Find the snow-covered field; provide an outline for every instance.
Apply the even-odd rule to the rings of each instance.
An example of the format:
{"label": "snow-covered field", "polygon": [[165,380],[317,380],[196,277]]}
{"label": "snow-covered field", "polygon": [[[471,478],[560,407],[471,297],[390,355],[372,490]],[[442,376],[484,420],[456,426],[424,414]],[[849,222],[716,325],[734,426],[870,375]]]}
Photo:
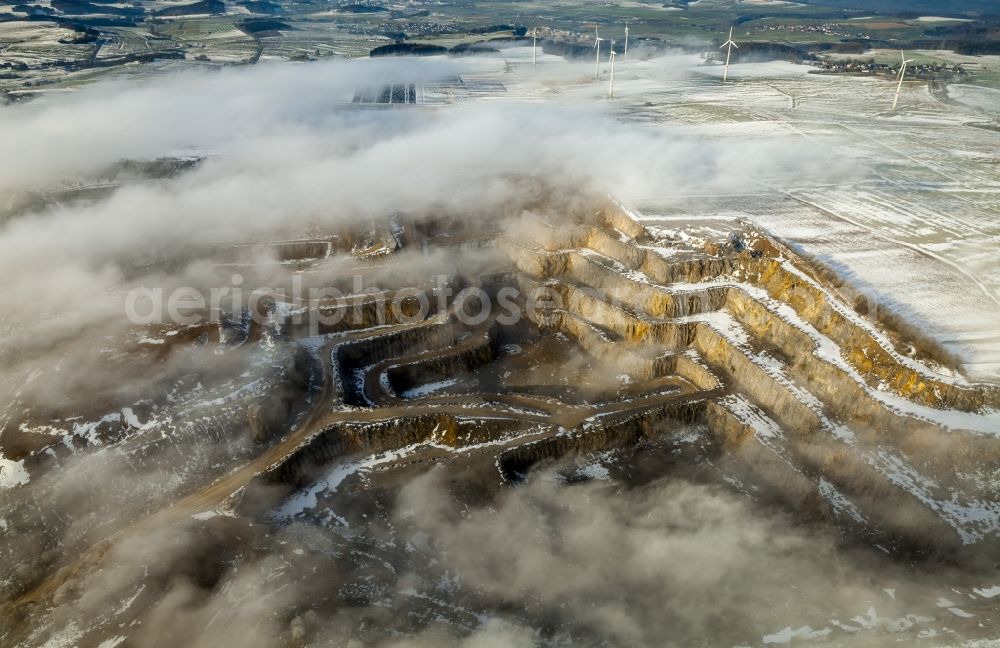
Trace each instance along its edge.
{"label": "snow-covered field", "polygon": [[954,84],[948,86],[948,92],[949,98],[971,107],[978,108],[995,115],[1000,114],[1000,90],[995,89],[964,84],[960,85]]}
{"label": "snow-covered field", "polygon": [[77,34],[74,30],[59,26],[55,23],[43,22],[11,21],[13,22],[0,22],[0,50],[3,62],[18,65],[26,65],[30,67],[43,66],[82,60],[88,58],[96,50],[93,44],[68,44]]}
{"label": "snow-covered field", "polygon": [[[810,74],[811,67],[780,63],[736,65],[731,70],[729,84],[721,84],[721,66],[704,67],[696,56],[617,64],[614,108],[621,119],[667,128],[693,124],[700,136],[737,148],[748,139],[775,139],[784,146],[828,152],[830,177],[805,176],[796,169],[759,178],[760,188],[728,196],[626,195],[622,197],[650,213],[687,212],[691,218],[748,218],[834,268],[861,289],[873,293],[883,307],[905,316],[964,360],[968,371],[977,378],[1000,381],[1000,132],[981,127],[999,104],[1000,93],[971,85],[949,86],[950,101],[942,100],[917,81],[904,88],[898,114],[890,111],[894,85],[882,79]],[[522,82],[516,65],[504,78],[509,95],[541,100],[552,87],[538,82],[528,51],[507,50],[506,59],[529,63]],[[597,99],[608,91],[607,73],[600,84],[590,82],[558,91]],[[845,166],[855,169],[845,180],[839,171]]]}
{"label": "snow-covered field", "polygon": [[[721,83],[722,66],[706,66],[697,56],[681,56],[649,61],[617,61],[615,99],[610,105],[620,119],[661,128],[692,127],[698,136],[736,148],[748,140],[776,140],[784,147],[828,152],[830,176],[800,174],[796,168],[759,178],[754,190],[724,196],[661,194],[622,195],[627,201],[652,214],[682,212],[692,219],[749,219],[827,264],[887,308],[906,317],[963,359],[971,376],[1000,381],[1000,132],[981,127],[1000,106],[1000,92],[971,85],[949,86],[949,101],[932,94],[923,82],[905,85],[898,114],[890,111],[895,85],[883,79],[811,74],[813,67],[780,62],[733,65],[728,84]],[[608,65],[602,63],[603,77],[598,84],[592,80],[594,66],[545,56],[532,68],[530,48],[512,48],[503,53],[508,69],[501,72],[508,99],[605,99],[609,88]],[[573,77],[575,82],[554,84],[546,77]],[[844,180],[843,167],[855,170]]]}

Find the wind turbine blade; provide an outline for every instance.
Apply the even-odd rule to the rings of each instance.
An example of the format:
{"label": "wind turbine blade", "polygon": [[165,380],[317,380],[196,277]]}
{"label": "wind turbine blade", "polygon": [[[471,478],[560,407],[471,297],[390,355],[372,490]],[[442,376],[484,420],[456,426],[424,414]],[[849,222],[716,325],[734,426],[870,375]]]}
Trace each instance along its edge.
{"label": "wind turbine blade", "polygon": [[730,44],[734,47],[737,49],[739,49],[739,46],[734,42]]}

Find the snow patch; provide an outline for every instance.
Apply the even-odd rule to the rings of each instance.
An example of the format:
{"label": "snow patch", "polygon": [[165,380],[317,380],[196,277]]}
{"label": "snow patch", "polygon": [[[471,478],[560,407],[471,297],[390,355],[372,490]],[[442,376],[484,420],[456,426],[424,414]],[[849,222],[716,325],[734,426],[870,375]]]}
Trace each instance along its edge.
{"label": "snow patch", "polygon": [[763,636],[761,641],[765,644],[788,644],[794,639],[808,640],[819,639],[828,635],[833,631],[829,628],[824,628],[820,630],[814,630],[809,626],[803,626],[794,630],[790,627],[773,634]]}
{"label": "snow patch", "polygon": [[[24,460],[14,461],[6,458],[0,452],[0,488],[8,489],[27,484],[31,479],[24,465]],[[6,523],[3,527],[6,528]]]}

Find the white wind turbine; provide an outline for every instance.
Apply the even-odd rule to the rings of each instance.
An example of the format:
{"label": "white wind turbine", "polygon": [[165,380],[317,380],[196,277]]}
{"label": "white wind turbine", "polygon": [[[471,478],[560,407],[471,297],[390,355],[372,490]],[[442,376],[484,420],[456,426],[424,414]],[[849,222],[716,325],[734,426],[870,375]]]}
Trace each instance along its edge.
{"label": "white wind turbine", "polygon": [[537,59],[537,26],[533,30],[533,55],[532,62],[533,66],[536,65]]}
{"label": "white wind turbine", "polygon": [[595,63],[595,79],[599,78],[600,50],[600,43],[607,39],[602,39],[599,35],[598,29],[595,25],[595,42],[594,47],[596,52]]}
{"label": "white wind turbine", "polygon": [[727,52],[723,81],[727,81],[732,49],[734,47],[739,49],[737,44],[732,40],[733,27],[730,27],[729,38],[719,49],[726,47],[728,47]]}
{"label": "white wind turbine", "polygon": [[623,54],[624,61],[627,61],[628,54],[629,32],[629,25],[627,21],[625,24],[625,36]]}
{"label": "white wind turbine", "polygon": [[913,61],[905,59],[905,55],[901,49],[901,58],[902,62],[898,78],[898,83],[892,108],[892,112],[896,112],[897,107],[906,71],[907,65]]}
{"label": "white wind turbine", "polygon": [[610,68],[610,80],[608,97],[613,99],[614,95],[614,65],[616,57],[616,53],[613,48],[614,48],[614,41],[611,41],[611,50],[609,58]]}

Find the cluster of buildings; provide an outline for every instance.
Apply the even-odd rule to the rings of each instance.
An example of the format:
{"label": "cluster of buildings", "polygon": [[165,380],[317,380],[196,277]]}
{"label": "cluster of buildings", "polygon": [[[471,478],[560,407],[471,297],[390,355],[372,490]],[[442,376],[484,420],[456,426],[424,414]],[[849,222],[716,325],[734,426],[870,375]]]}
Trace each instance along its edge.
{"label": "cluster of buildings", "polygon": [[[812,63],[827,73],[858,74],[869,74],[873,75],[886,74],[898,75],[899,71],[899,64],[877,63],[873,58],[866,61],[856,60],[822,60]],[[950,65],[935,63],[908,64],[907,74],[919,77],[931,77],[945,75],[966,75],[965,71],[961,64]]]}
{"label": "cluster of buildings", "polygon": [[863,38],[867,39],[871,36],[861,33],[848,33],[843,31],[843,25],[839,24],[773,24],[763,23],[755,25],[755,28],[767,31],[782,31],[829,35],[844,38]]}

